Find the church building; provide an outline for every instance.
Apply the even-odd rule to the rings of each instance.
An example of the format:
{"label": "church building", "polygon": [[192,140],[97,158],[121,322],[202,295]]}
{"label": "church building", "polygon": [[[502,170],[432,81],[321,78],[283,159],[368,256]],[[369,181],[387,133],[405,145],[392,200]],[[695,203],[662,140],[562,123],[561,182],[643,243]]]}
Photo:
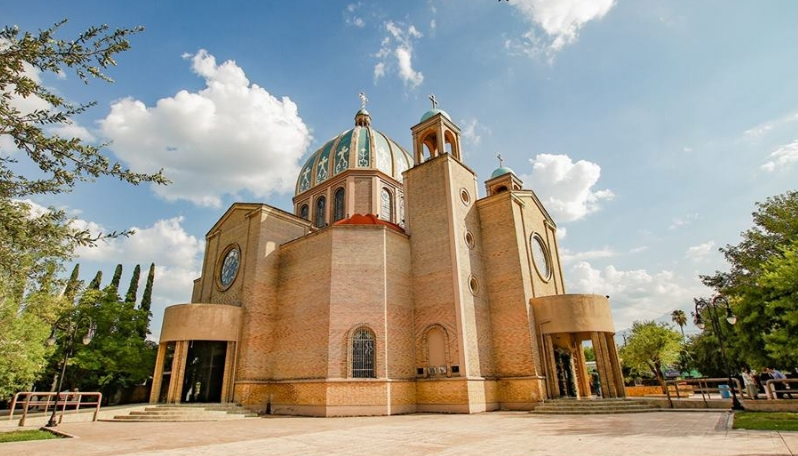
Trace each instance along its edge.
{"label": "church building", "polygon": [[480,199],[477,176],[463,160],[459,127],[435,103],[412,128],[412,153],[373,127],[361,93],[361,108],[355,115],[354,126],[322,145],[300,169],[291,212],[260,203],[234,203],[207,233],[201,276],[194,281],[191,303],[174,305],[165,310],[150,402],[234,402],[265,413],[316,416],[387,415],[420,412],[473,413],[494,410],[530,410],[547,399],[563,397],[586,398],[592,394],[581,344],[591,340],[604,397],[625,396],[608,296],[566,294],[554,222],[538,198],[509,167],[499,166],[484,183],[485,196]]}

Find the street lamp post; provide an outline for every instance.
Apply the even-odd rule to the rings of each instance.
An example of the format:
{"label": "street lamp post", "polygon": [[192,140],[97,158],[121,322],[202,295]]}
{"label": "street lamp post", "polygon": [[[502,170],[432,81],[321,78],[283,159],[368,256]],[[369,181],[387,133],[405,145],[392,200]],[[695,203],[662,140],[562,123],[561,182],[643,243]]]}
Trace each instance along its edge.
{"label": "street lamp post", "polygon": [[75,319],[75,315],[70,314],[59,318],[54,324],[49,338],[45,341],[46,345],[51,346],[55,344],[57,340],[56,336],[58,331],[62,331],[65,337],[63,342],[64,354],[62,362],[62,366],[55,397],[55,401],[52,413],[46,427],[57,427],[58,424],[56,418],[59,397],[63,384],[67,363],[74,349],[75,341],[75,337],[79,328],[86,327],[87,331],[81,340],[84,346],[90,343],[94,334],[94,328],[92,320],[87,316],[79,317]]}
{"label": "street lamp post", "polygon": [[731,325],[735,324],[737,320],[726,297],[718,295],[708,300],[701,298],[695,300],[695,305],[694,322],[697,327],[702,330],[706,327],[701,313],[706,309],[714,331],[717,335],[721,352],[721,356],[724,368],[727,373],[732,396],[732,410],[744,410],[743,406],[737,397],[732,378],[732,373],[729,366],[725,350],[723,337],[719,318],[717,314],[718,309],[725,310],[727,322]]}

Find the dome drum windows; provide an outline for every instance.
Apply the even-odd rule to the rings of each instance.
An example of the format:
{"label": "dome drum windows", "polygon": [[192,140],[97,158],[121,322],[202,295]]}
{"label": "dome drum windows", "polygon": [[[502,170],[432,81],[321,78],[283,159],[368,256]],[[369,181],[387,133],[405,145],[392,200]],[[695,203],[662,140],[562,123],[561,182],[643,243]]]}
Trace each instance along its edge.
{"label": "dome drum windows", "polygon": [[315,207],[314,220],[314,224],[317,228],[321,228],[325,226],[326,216],[326,198],[323,196],[321,196],[316,199]]}
{"label": "dome drum windows", "polygon": [[333,209],[333,222],[335,222],[344,219],[346,215],[345,206],[345,189],[341,187],[336,190],[334,194]]}
{"label": "dome drum windows", "polygon": [[380,218],[387,221],[392,222],[393,220],[393,196],[391,192],[387,188],[383,188],[381,192]]}

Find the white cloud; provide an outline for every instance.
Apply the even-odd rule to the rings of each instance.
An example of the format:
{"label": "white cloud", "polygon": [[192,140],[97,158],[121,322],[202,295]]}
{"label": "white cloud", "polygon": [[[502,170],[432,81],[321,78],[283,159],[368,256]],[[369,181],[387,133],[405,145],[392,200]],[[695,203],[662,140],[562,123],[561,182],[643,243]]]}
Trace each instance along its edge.
{"label": "white cloud", "polygon": [[482,134],[490,134],[491,130],[480,123],[475,117],[469,120],[462,120],[461,122],[464,126],[461,130],[462,137],[471,144],[478,146],[481,142]]}
{"label": "white cloud", "polygon": [[640,253],[647,251],[649,247],[647,246],[641,246],[639,247],[633,248],[629,250],[629,253],[633,254]]}
{"label": "white cloud", "polygon": [[685,258],[691,259],[694,261],[700,261],[706,259],[708,255],[712,252],[715,245],[715,241],[710,241],[694,246],[688,248],[685,255]]}
{"label": "white cloud", "polygon": [[798,121],[798,112],[794,112],[783,117],[768,121],[751,128],[743,132],[743,138],[747,140],[756,140],[765,135],[772,132],[777,129],[790,123]]}
{"label": "white cloud", "polygon": [[684,226],[690,225],[694,220],[698,219],[698,214],[690,214],[685,217],[679,217],[672,219],[671,225],[667,228],[670,230],[674,230]]}
{"label": "white cloud", "polygon": [[129,98],[114,103],[108,116],[100,122],[102,133],[113,141],[112,150],[136,172],[152,172],[161,168],[173,184],[166,186],[153,186],[155,193],[169,201],[183,199],[202,206],[220,207],[222,195],[248,190],[256,197],[264,197],[273,192],[292,191],[299,168],[297,163],[311,141],[309,130],[299,116],[296,104],[287,97],[279,99],[260,86],[250,83],[243,70],[230,60],[217,66],[215,57],[202,50],[190,57],[193,72],[205,79],[206,87],[198,92],[180,91],[172,97],[160,99],[154,106],[148,107],[143,102]]}
{"label": "white cloud", "polygon": [[[616,0],[513,0],[510,4],[516,8],[524,18],[535,27],[523,35],[520,41],[508,40],[504,45],[508,49],[535,57],[544,56],[551,62],[554,55],[564,47],[577,41],[579,32],[588,22],[603,18],[614,6]],[[539,35],[542,29],[544,36]]]}
{"label": "white cloud", "polygon": [[413,41],[424,36],[412,25],[406,26],[400,22],[386,21],[384,26],[389,35],[382,40],[380,49],[375,55],[379,60],[374,69],[374,75],[375,83],[389,72],[396,71],[407,88],[414,89],[420,85],[424,79],[423,74],[413,68]]}
{"label": "white cloud", "polygon": [[558,227],[556,233],[557,240],[561,241],[562,240],[566,238],[567,234],[567,229],[564,227]]}
{"label": "white cloud", "polygon": [[610,296],[615,326],[618,330],[630,327],[635,320],[654,320],[691,302],[693,297],[706,293],[706,288],[695,278],[686,278],[678,276],[671,271],[661,271],[653,274],[643,269],[626,271],[618,270],[613,266],[608,266],[602,270],[594,269],[590,263],[582,261],[576,264],[569,270],[566,279],[571,293],[591,293]]}
{"label": "white cloud", "polygon": [[597,250],[593,250],[582,252],[572,253],[567,250],[563,250],[561,257],[563,264],[569,264],[580,261],[603,258],[608,258],[616,256],[616,252],[608,247],[604,247],[603,249]]}
{"label": "white cloud", "polygon": [[356,14],[356,12],[363,4],[359,2],[357,3],[351,3],[347,5],[344,12],[345,22],[348,25],[354,26],[359,28],[363,28],[366,24],[364,19]]}
{"label": "white cloud", "polygon": [[794,140],[793,142],[781,146],[769,155],[770,160],[761,166],[761,169],[770,172],[774,172],[777,168],[789,167],[796,162],[798,162],[798,140]]}
{"label": "white cloud", "polygon": [[566,222],[580,219],[593,212],[600,210],[600,201],[613,199],[614,195],[611,190],[592,190],[600,176],[601,167],[594,163],[582,160],[574,163],[570,157],[566,155],[539,154],[535,158],[530,160],[532,167],[532,174],[521,177],[535,192],[549,211],[556,222]]}

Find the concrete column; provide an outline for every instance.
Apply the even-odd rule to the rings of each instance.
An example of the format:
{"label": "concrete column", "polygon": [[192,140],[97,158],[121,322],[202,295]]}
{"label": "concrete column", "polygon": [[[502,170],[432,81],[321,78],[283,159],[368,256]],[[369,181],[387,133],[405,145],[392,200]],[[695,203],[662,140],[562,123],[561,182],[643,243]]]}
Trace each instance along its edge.
{"label": "concrete column", "polygon": [[560,391],[558,383],[556,363],[554,353],[554,348],[552,338],[550,334],[546,334],[544,337],[546,356],[546,374],[549,387],[549,392],[550,398],[556,398],[560,396]]}
{"label": "concrete column", "polygon": [[236,343],[232,341],[228,341],[227,344],[225,358],[225,363],[222,386],[221,397],[221,402],[231,402],[233,394],[234,375],[234,371],[233,367],[235,362]]}
{"label": "concrete column", "polygon": [[617,396],[615,397],[625,398],[625,387],[623,378],[623,374],[617,350],[614,339],[614,335],[609,333],[605,333],[605,337],[607,341],[609,360],[612,368],[615,373]]}
{"label": "concrete column", "polygon": [[575,370],[577,371],[578,385],[578,397],[590,397],[590,377],[587,372],[586,363],[582,346],[580,340],[577,340],[577,335],[572,335],[574,345],[577,347],[576,351]]}
{"label": "concrete column", "polygon": [[182,386],[185,375],[185,368],[189,341],[177,341],[175,344],[175,350],[172,365],[172,373],[167,398],[167,403],[181,403]]}
{"label": "concrete column", "polygon": [[615,388],[608,371],[609,367],[607,361],[606,344],[602,344],[603,338],[599,332],[591,332],[591,338],[593,345],[594,353],[596,357],[596,365],[602,389],[603,397],[608,398],[615,398]]}
{"label": "concrete column", "polygon": [[151,403],[157,403],[158,401],[162,382],[164,358],[166,353],[166,349],[167,343],[160,343],[159,346],[155,364],[155,370],[153,376],[149,401]]}

